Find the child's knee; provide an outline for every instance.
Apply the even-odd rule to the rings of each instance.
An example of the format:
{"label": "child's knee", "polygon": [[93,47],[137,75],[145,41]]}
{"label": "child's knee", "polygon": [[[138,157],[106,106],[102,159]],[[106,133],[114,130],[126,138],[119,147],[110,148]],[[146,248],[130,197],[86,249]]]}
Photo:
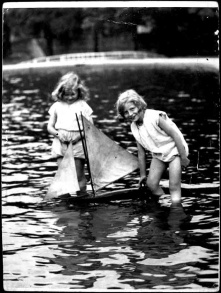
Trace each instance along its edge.
{"label": "child's knee", "polygon": [[155,182],[149,178],[147,178],[147,186],[152,192],[158,189],[159,185],[158,182]]}

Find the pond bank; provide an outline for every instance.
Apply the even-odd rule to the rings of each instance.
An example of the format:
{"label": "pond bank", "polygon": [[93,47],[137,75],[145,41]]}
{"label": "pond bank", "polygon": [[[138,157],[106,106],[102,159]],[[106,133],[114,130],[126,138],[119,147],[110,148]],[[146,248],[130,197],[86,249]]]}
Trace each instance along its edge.
{"label": "pond bank", "polygon": [[140,65],[146,65],[150,64],[155,65],[170,66],[174,67],[185,66],[190,67],[188,66],[210,67],[219,72],[219,58],[212,58],[208,57],[202,58],[153,58],[131,59],[116,59],[116,60],[100,58],[87,58],[75,59],[72,55],[72,58],[68,58],[59,60],[53,60],[53,58],[47,60],[43,62],[26,62],[17,64],[3,65],[3,72],[12,71],[35,68],[50,68],[54,67],[75,66],[86,66],[84,65],[93,66],[99,65],[103,66],[107,65],[107,66],[111,65],[122,66],[131,64]]}

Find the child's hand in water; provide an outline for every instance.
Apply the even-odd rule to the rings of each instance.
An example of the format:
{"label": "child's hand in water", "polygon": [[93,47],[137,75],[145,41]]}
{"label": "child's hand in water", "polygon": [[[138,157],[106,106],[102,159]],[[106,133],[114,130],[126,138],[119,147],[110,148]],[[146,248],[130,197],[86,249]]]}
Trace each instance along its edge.
{"label": "child's hand in water", "polygon": [[138,186],[138,188],[140,188],[144,186],[146,186],[146,176],[142,176],[139,181]]}

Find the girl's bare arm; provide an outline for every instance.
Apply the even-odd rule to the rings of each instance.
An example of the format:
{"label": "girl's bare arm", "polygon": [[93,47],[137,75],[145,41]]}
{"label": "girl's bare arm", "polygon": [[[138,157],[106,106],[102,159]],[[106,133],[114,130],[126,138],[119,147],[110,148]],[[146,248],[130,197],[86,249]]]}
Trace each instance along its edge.
{"label": "girl's bare arm", "polygon": [[140,174],[139,187],[141,184],[145,180],[146,183],[146,154],[144,149],[137,141],[138,155],[138,159],[140,171]]}
{"label": "girl's bare arm", "polygon": [[48,122],[47,129],[49,133],[55,136],[57,136],[58,132],[55,128],[55,124],[57,119],[56,120],[56,115],[50,115],[49,121]]}

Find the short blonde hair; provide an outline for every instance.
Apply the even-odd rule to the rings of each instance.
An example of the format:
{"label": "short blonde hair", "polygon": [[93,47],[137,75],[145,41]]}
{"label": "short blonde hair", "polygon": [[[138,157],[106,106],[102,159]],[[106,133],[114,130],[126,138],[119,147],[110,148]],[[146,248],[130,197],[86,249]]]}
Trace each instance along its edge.
{"label": "short blonde hair", "polygon": [[125,105],[126,103],[131,102],[140,110],[145,110],[147,107],[147,105],[143,98],[134,90],[133,89],[129,89],[119,95],[118,99],[116,103],[116,108],[118,116],[119,119],[123,119],[124,121],[125,117],[124,115]]}
{"label": "short blonde hair", "polygon": [[77,88],[78,92],[78,96],[77,101],[78,99],[87,100],[89,97],[89,92],[88,88],[84,85],[84,83],[77,74],[73,72],[69,72],[61,77],[52,93],[52,98],[56,101],[61,101],[63,100],[65,95],[72,95],[72,94]]}

